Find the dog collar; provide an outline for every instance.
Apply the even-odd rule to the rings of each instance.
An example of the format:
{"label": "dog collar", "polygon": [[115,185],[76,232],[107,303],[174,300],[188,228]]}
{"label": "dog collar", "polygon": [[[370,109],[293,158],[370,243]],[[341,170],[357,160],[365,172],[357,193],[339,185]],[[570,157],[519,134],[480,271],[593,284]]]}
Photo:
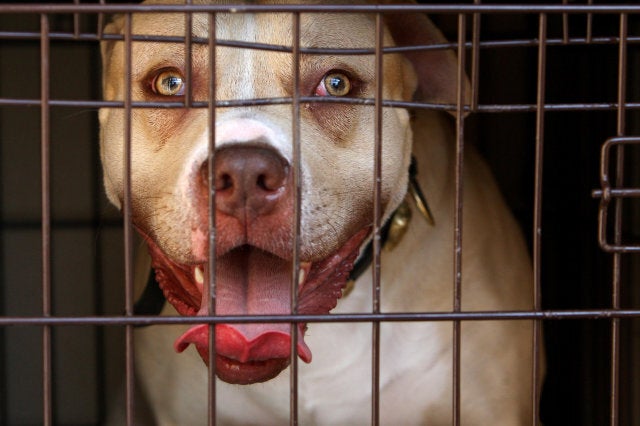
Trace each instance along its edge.
{"label": "dog collar", "polygon": [[[417,180],[417,160],[412,155],[409,171],[409,182],[407,192],[407,196],[394,212],[389,220],[380,230],[381,245],[385,250],[390,251],[396,247],[405,235],[412,218],[412,213],[406,198],[413,200],[418,210],[432,227],[436,224],[425,196],[421,189]],[[159,315],[163,308],[166,301],[163,293],[155,279],[155,275],[151,269],[143,293],[134,305],[134,315]],[[343,291],[343,297],[347,296],[353,289],[356,280],[366,271],[373,261],[373,246],[371,240],[365,247],[355,264],[348,278],[347,283]]]}

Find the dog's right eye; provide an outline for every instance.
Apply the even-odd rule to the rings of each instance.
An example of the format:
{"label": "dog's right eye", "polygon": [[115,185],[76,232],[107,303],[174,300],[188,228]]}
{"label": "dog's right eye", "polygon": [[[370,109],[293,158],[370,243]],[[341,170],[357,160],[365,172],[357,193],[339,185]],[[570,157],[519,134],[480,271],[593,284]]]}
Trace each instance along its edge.
{"label": "dog's right eye", "polygon": [[352,86],[349,76],[345,73],[340,71],[331,71],[325,75],[315,90],[315,96],[329,96],[340,97],[348,95],[351,92]]}
{"label": "dog's right eye", "polygon": [[184,90],[185,84],[183,76],[177,70],[164,70],[155,77],[152,83],[152,89],[154,93],[164,96],[180,96],[184,95]]}

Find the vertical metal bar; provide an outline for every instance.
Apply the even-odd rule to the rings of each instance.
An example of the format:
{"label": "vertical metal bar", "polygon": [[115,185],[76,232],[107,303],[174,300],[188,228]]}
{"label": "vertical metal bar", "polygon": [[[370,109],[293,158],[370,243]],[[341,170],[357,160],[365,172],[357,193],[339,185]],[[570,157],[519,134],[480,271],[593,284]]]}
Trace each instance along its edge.
{"label": "vertical metal bar", "polygon": [[[481,14],[475,12],[473,15],[472,43],[471,88],[471,111],[475,111],[478,107],[479,87],[479,69],[480,47]],[[474,0],[474,4],[480,5],[482,0]]]}
{"label": "vertical metal bar", "polygon": [[[106,271],[110,268],[102,262],[107,257],[105,248],[101,241],[102,222],[104,205],[102,200],[98,194],[103,194],[103,188],[98,167],[93,166],[91,170],[90,178],[91,186],[91,231],[95,239],[93,256],[91,278],[93,290],[92,302],[94,312],[99,316],[106,315],[107,296],[104,291],[107,286]],[[107,341],[106,334],[106,328],[96,326],[93,340],[95,345],[95,365],[96,379],[95,383],[97,404],[96,415],[98,419],[106,419],[108,414],[113,409],[113,405],[109,402],[110,391],[107,386],[110,373],[107,367],[114,352],[107,354],[107,348],[111,348]],[[100,144],[91,144],[91,158],[99,158]],[[96,70],[91,73],[95,82],[100,72]]]}
{"label": "vertical metal bar", "polygon": [[[462,254],[463,224],[463,191],[464,169],[464,119],[465,83],[466,78],[465,69],[465,41],[466,19],[465,14],[458,14],[458,46],[457,55],[458,59],[457,80],[456,138],[455,188],[454,217],[454,275],[453,312],[461,312],[462,284]],[[461,364],[460,360],[461,348],[461,322],[457,319],[453,324],[453,335],[452,350],[453,354],[452,365],[452,424],[456,426],[460,425],[460,402]]]}
{"label": "vertical metal bar", "polygon": [[[624,136],[626,125],[625,115],[626,111],[626,77],[627,55],[627,39],[628,25],[627,14],[620,14],[619,31],[618,72],[618,81],[617,96],[618,100],[617,119],[617,136]],[[622,168],[622,163],[617,163],[618,168]],[[618,146],[621,148],[625,145],[621,144]],[[622,186],[622,180],[618,183]],[[622,198],[616,197],[619,201]],[[620,179],[621,175],[616,177]]]}
{"label": "vertical metal bar", "polygon": [[[123,164],[123,211],[125,271],[125,316],[132,316],[134,303],[133,286],[134,269],[133,264],[133,233],[131,199],[131,165],[132,83],[132,17],[129,12],[125,15],[124,40],[125,46],[124,71],[124,127]],[[126,359],[126,418],[127,426],[133,426],[135,417],[134,394],[134,355],[133,328],[130,324],[125,327]]]}
{"label": "vertical metal bar", "polygon": [[[564,44],[567,44],[569,41],[569,21],[568,14],[563,12],[562,17],[563,41]],[[563,0],[562,2],[563,6],[568,5],[568,0]]]}
{"label": "vertical metal bar", "polygon": [[[185,47],[185,71],[186,88],[185,97],[185,108],[190,108],[192,104],[192,96],[193,92],[192,87],[193,86],[192,81],[192,24],[193,18],[191,12],[185,12],[185,19],[184,43]],[[184,4],[188,5],[192,4],[192,0],[186,0]]]}
{"label": "vertical metal bar", "polygon": [[[586,40],[589,45],[592,41],[593,31],[593,14],[591,13],[587,13],[586,34]],[[593,0],[588,0],[588,5],[592,5],[593,4]]]}
{"label": "vertical metal bar", "polygon": [[[625,132],[626,93],[627,33],[628,24],[626,14],[620,14],[618,65],[618,99],[617,122],[617,136],[623,136]],[[611,358],[610,425],[614,426],[619,424],[619,381],[620,359],[620,318],[612,318]],[[613,264],[612,277],[612,309],[620,309],[621,275],[621,253],[614,251],[612,260]],[[614,244],[619,245],[621,241],[622,231],[622,198],[616,198],[614,202]],[[623,187],[624,157],[624,146],[621,144],[616,147],[616,187]]]}
{"label": "vertical metal bar", "polygon": [[[604,191],[600,200],[598,212],[598,240],[601,248],[605,247],[607,239],[607,219],[608,213],[609,199]],[[608,171],[609,169],[609,141],[602,145],[600,152],[601,157],[599,174],[600,178],[600,188],[610,188],[610,180]]]}
{"label": "vertical metal bar", "polygon": [[[103,12],[98,14],[97,25],[96,33],[97,35],[99,40],[101,40],[103,35],[104,20],[104,16]],[[105,4],[105,0],[99,0],[99,5],[103,5]]]}
{"label": "vertical metal bar", "polygon": [[[292,108],[293,182],[295,197],[292,228],[293,238],[291,297],[291,314],[297,314],[298,308],[298,287],[300,263],[301,226],[300,222],[301,208],[301,179],[300,166],[301,162],[300,137],[300,19],[300,13],[293,13],[292,42],[292,73],[293,77]],[[290,396],[290,422],[292,426],[298,424],[298,359],[297,354],[298,332],[298,323],[291,322]]]}
{"label": "vertical metal bar", "polygon": [[[546,51],[547,29],[547,14],[540,14],[539,19],[538,50],[537,89],[536,125],[535,148],[534,206],[533,231],[533,276],[534,286],[533,290],[534,310],[541,311],[541,245],[542,223],[542,201],[544,141],[545,98],[546,76]],[[533,412],[532,425],[537,426],[539,422],[539,395],[538,378],[540,374],[540,367],[541,323],[538,319],[533,322],[532,341],[533,359],[532,372],[532,406]]]}
{"label": "vertical metal bar", "polygon": [[[78,39],[80,35],[80,14],[74,12],[73,16],[74,38]],[[80,0],[74,0],[74,5],[78,5],[80,4]]]}
{"label": "vertical metal bar", "polygon": [[[373,220],[374,224],[372,274],[372,309],[373,313],[380,313],[381,303],[381,268],[380,264],[381,248],[381,223],[382,217],[381,194],[382,187],[381,185],[382,165],[383,111],[382,107],[383,99],[384,75],[383,36],[384,24],[382,14],[376,13],[375,40],[375,64],[376,68],[375,75],[375,112],[374,118],[375,124],[374,147],[374,169]],[[371,421],[372,425],[378,425],[380,421],[380,400],[379,396],[380,382],[380,322],[375,320],[372,324],[372,412]]]}
{"label": "vertical metal bar", "polygon": [[[49,317],[51,313],[51,234],[50,177],[50,111],[49,107],[50,89],[50,57],[49,18],[45,13],[40,16],[41,32],[40,72],[41,88],[41,178],[42,252],[42,317]],[[50,325],[44,325],[42,334],[43,386],[43,423],[51,426],[53,417],[52,396],[52,330]]]}
{"label": "vertical metal bar", "polygon": [[[213,317],[216,313],[216,239],[215,198],[215,144],[216,132],[215,128],[216,118],[216,15],[212,13],[208,15],[208,28],[209,82],[209,103],[208,116],[209,120],[208,177],[208,206],[209,210],[208,225],[209,230],[208,277],[208,314]],[[208,399],[208,426],[215,426],[216,422],[216,347],[215,342],[216,338],[215,325],[209,324],[209,330]]]}

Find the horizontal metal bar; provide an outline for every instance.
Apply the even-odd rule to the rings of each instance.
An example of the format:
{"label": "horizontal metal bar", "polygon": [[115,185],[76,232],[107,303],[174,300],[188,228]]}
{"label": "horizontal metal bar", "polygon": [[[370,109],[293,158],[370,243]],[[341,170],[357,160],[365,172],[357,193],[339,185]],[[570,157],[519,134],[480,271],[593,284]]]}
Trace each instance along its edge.
{"label": "horizontal metal bar", "polygon": [[608,253],[619,254],[623,254],[640,253],[640,245],[636,244],[635,245],[631,244],[611,244],[605,241],[600,241],[600,247],[604,252]]}
{"label": "horizontal metal bar", "polygon": [[[591,111],[605,111],[618,109],[618,103],[595,102],[593,103],[572,103],[544,104],[544,112]],[[102,108],[124,108],[124,102],[114,101],[84,100],[67,100],[53,99],[48,102],[48,106],[59,107]],[[292,98],[285,98],[250,99],[238,100],[221,100],[216,103],[216,108],[291,104]],[[511,112],[515,113],[530,112],[535,112],[538,107],[534,104],[484,104],[478,106],[476,113],[500,113]],[[393,101],[385,100],[382,105],[386,107],[421,109],[427,109],[443,111],[455,111],[456,106],[451,104]],[[304,104],[313,103],[332,103],[347,104],[374,105],[374,98],[337,98],[309,96],[300,98],[300,102]],[[38,99],[6,98],[0,98],[0,106],[15,106],[20,107],[41,106],[42,102]],[[181,102],[132,102],[132,108],[185,108],[185,104]],[[629,102],[624,104],[624,108],[631,110],[640,110],[640,102]],[[208,102],[192,102],[191,108],[209,108]],[[465,106],[464,111],[470,112],[469,106]]]}
{"label": "horizontal metal bar", "polygon": [[261,13],[265,12],[282,13],[302,13],[306,12],[321,13],[333,12],[352,13],[410,13],[415,12],[448,14],[471,13],[544,13],[548,14],[563,13],[579,14],[584,13],[640,13],[640,5],[474,5],[448,5],[444,4],[430,5],[396,4],[374,5],[351,5],[347,4],[333,5],[316,4],[312,5],[288,4],[266,5],[262,4],[200,5],[181,5],[159,4],[136,5],[128,4],[84,4],[80,5],[64,4],[23,4],[15,3],[0,6],[0,13],[151,13],[155,12],[174,13],[188,12],[199,13]]}
{"label": "horizontal metal bar", "polygon": [[[86,229],[88,228],[96,230],[110,228],[123,228],[122,219],[105,219],[101,218],[92,220],[83,218],[75,219],[69,218],[71,219],[53,219],[51,222],[51,229],[54,231],[62,229]],[[21,219],[10,219],[0,222],[0,229],[4,231],[11,230],[40,229],[43,226],[40,220]]]}
{"label": "horizontal metal bar", "polygon": [[608,190],[596,189],[592,191],[592,198],[601,198],[604,194],[608,199],[613,198],[631,198],[640,197],[640,188],[622,188],[618,189],[610,189]]}
{"label": "horizontal metal bar", "polygon": [[640,318],[640,310],[625,310],[605,309],[603,310],[558,310],[536,311],[481,311],[402,313],[382,313],[376,314],[368,313],[313,315],[245,315],[221,316],[92,316],[75,317],[63,316],[41,317],[0,317],[0,326],[76,326],[80,325],[93,326],[124,326],[128,325],[141,326],[153,325],[241,323],[287,323],[291,322],[312,323],[373,322],[430,322],[455,321],[530,320],[608,319],[615,318]]}
{"label": "horizontal metal bar", "polygon": [[625,254],[636,253],[640,253],[640,245],[622,244],[610,244],[606,242],[601,242],[600,246],[603,251],[609,253],[616,253]]}
{"label": "horizontal metal bar", "polygon": [[[619,44],[619,39],[616,35],[607,37],[575,37],[567,39],[559,38],[551,38],[546,40],[546,46],[615,45]],[[123,40],[123,36],[118,34],[105,34],[101,35],[90,33],[75,34],[68,32],[53,32],[49,34],[50,40],[63,41],[76,41],[94,42],[105,40],[111,40],[116,41]],[[284,52],[290,53],[292,48],[288,46],[233,40],[217,40],[216,44],[220,46]],[[306,54],[355,55],[375,55],[375,48],[360,48],[354,49],[332,48],[301,47],[300,52]],[[481,49],[510,48],[519,47],[535,47],[539,44],[537,39],[515,39],[511,40],[488,40],[482,41],[477,44]],[[391,46],[382,48],[383,54],[402,53],[413,51],[456,49],[457,43],[437,43],[439,44],[404,46]],[[184,43],[184,37],[176,36],[152,35],[132,35],[132,41],[155,42]],[[40,39],[40,32],[0,31],[0,39],[15,40],[32,40],[36,41]],[[640,44],[640,36],[630,36],[627,40],[627,45]],[[200,37],[193,37],[191,41],[195,44],[207,44],[209,39]],[[472,48],[472,41],[464,43],[466,48]]]}

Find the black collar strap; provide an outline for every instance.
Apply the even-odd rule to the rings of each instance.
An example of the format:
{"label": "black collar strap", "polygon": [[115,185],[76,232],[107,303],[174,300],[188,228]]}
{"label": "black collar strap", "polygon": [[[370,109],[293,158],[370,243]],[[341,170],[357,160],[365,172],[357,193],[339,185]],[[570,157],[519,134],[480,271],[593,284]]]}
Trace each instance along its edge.
{"label": "black collar strap", "polygon": [[[417,166],[417,160],[412,155],[409,170],[409,179],[408,192],[425,219],[432,225],[436,224],[425,197],[418,183],[417,178],[418,171]],[[371,264],[373,259],[373,245],[371,240],[365,247],[360,256],[357,260],[349,276],[347,287],[342,294],[348,294],[356,280],[364,273]],[[381,246],[383,248],[389,239],[390,231],[396,215],[404,208],[408,209],[403,202],[393,213],[390,218],[380,230]],[[393,240],[398,239],[389,243],[397,243],[401,237],[397,238],[394,234]],[[410,220],[410,211],[402,214],[408,214],[407,220]],[[401,235],[407,230],[401,231]],[[408,226],[407,222],[404,226]]]}

